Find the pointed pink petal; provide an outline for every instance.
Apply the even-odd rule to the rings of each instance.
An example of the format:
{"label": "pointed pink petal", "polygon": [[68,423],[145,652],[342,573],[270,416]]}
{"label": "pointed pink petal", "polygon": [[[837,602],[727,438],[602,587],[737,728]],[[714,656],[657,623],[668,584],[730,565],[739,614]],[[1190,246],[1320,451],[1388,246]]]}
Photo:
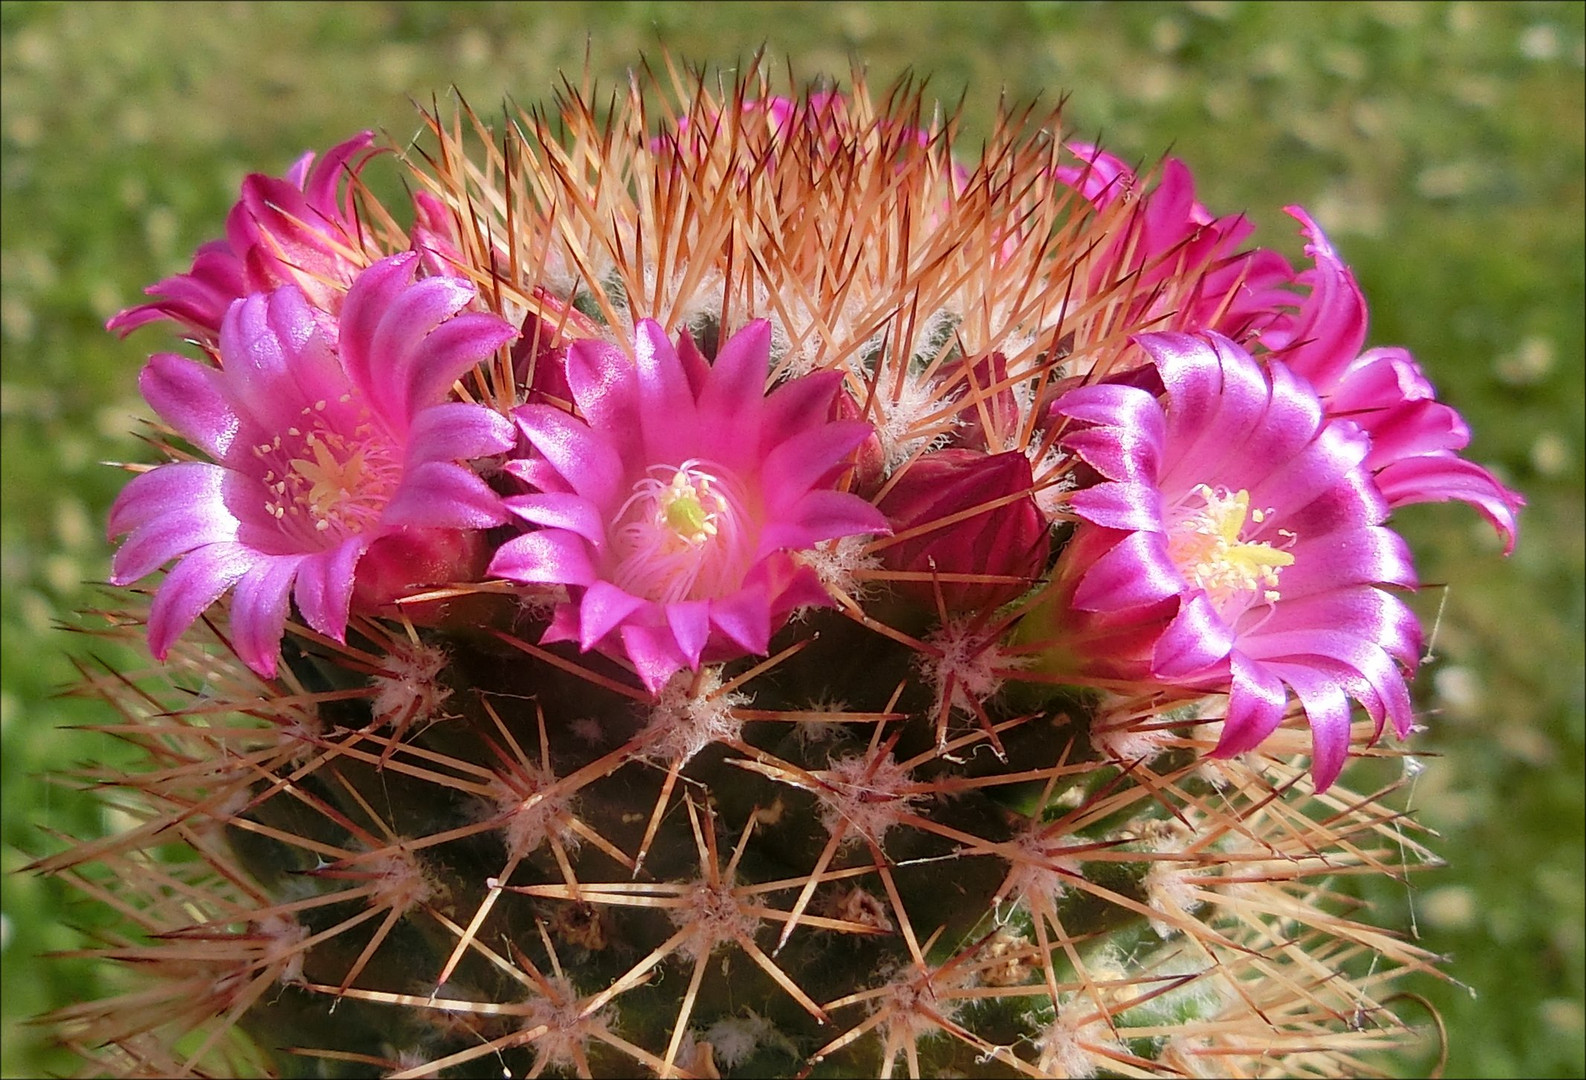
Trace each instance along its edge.
{"label": "pointed pink petal", "polygon": [[307,556],[300,564],[294,588],[294,599],[303,618],[314,629],[339,642],[344,641],[357,563],[374,537],[361,535],[351,537],[333,548]]}
{"label": "pointed pink petal", "polygon": [[709,638],[710,630],[710,601],[683,601],[664,605],[667,622],[689,667],[697,670],[703,649]]}
{"label": "pointed pink petal", "polygon": [[1153,395],[1137,387],[1117,385],[1096,385],[1077,389],[1066,394],[1054,404],[1052,412],[1096,427],[1070,428],[1062,437],[1062,444],[1108,479],[1118,481],[1138,478],[1154,482],[1161,471],[1161,456],[1166,429],[1161,405]]}
{"label": "pointed pink petal", "polygon": [[[477,364],[488,359],[502,346],[518,335],[506,321],[493,314],[469,312],[454,317],[429,333],[405,360],[405,367],[391,374],[392,379],[405,378],[407,383],[404,405],[407,410],[415,411],[448,398],[455,381]],[[436,281],[457,280],[451,278],[428,278],[421,285]]]}
{"label": "pointed pink petal", "polygon": [[687,665],[669,629],[628,624],[621,627],[620,634],[624,649],[650,694],[658,695],[674,673]]}
{"label": "pointed pink petal", "polygon": [[761,423],[762,444],[757,454],[762,457],[786,437],[788,432],[810,426],[813,418],[825,418],[842,381],[842,375],[835,371],[822,371],[780,383],[765,400]]}
{"label": "pointed pink petal", "polygon": [[650,603],[610,583],[596,580],[586,589],[579,605],[579,642],[581,650],[588,651],[600,643],[609,633],[630,616]]}
{"label": "pointed pink petal", "polygon": [[1389,465],[1376,474],[1376,481],[1390,507],[1432,501],[1460,500],[1472,505],[1493,525],[1504,542],[1504,554],[1512,554],[1517,537],[1517,513],[1526,503],[1522,496],[1506,488],[1488,471],[1473,463],[1449,454],[1435,454],[1405,458]]}
{"label": "pointed pink petal", "polygon": [[1256,615],[1257,624],[1248,631],[1247,646],[1268,656],[1260,644],[1266,634],[1322,628],[1349,634],[1377,645],[1407,665],[1417,664],[1421,646],[1421,632],[1418,619],[1403,601],[1379,588],[1358,584],[1297,597],[1285,596],[1271,609]]}
{"label": "pointed pink petal", "polygon": [[253,568],[237,582],[232,596],[230,627],[232,643],[239,657],[255,672],[266,678],[275,677],[281,640],[288,611],[290,591],[302,558],[295,556],[274,557]]}
{"label": "pointed pink petal", "polygon": [[107,533],[111,539],[144,525],[200,504],[220,504],[231,475],[223,467],[205,462],[169,462],[134,477],[117,498],[110,510]]}
{"label": "pointed pink petal", "polygon": [[1290,551],[1295,561],[1280,571],[1279,590],[1286,601],[1316,593],[1325,593],[1349,585],[1383,583],[1414,589],[1417,583],[1409,547],[1397,533],[1384,527],[1369,527],[1330,535],[1316,539],[1302,538]]}
{"label": "pointed pink petal", "polygon": [[481,529],[500,524],[508,520],[501,499],[475,472],[453,462],[424,462],[404,472],[400,485],[381,515],[382,525],[436,528]]}
{"label": "pointed pink petal", "polygon": [[1253,749],[1263,741],[1281,724],[1287,705],[1287,689],[1279,679],[1262,664],[1253,662],[1235,649],[1229,656],[1231,679],[1228,710],[1220,740],[1211,756],[1225,758]]}
{"label": "pointed pink petal", "polygon": [[558,529],[543,529],[514,538],[504,543],[493,558],[487,571],[489,575],[527,583],[590,585],[597,581],[597,573],[590,560],[588,543],[576,534]]}
{"label": "pointed pink petal", "polygon": [[696,404],[674,347],[659,324],[648,318],[635,325],[634,348],[641,406],[640,422],[645,459],[652,463],[679,463],[688,456],[688,445],[697,438],[698,418]]}
{"label": "pointed pink petal", "polygon": [[762,655],[768,650],[771,629],[768,599],[763,588],[746,587],[733,595],[711,601],[710,612],[712,623],[749,654]]}
{"label": "pointed pink petal", "polygon": [[1268,663],[1269,669],[1295,690],[1305,710],[1312,732],[1312,769],[1317,792],[1325,791],[1335,781],[1347,758],[1350,739],[1350,712],[1348,699],[1334,680],[1303,665]]}
{"label": "pointed pink petal", "polygon": [[145,399],[160,416],[185,439],[217,461],[226,461],[233,451],[245,455],[250,451],[247,442],[262,441],[262,436],[250,438],[244,431],[244,422],[225,395],[225,377],[219,372],[183,356],[161,352],[152,356],[139,377],[139,387]]}
{"label": "pointed pink petal", "polygon": [[579,606],[575,603],[560,603],[554,609],[551,620],[540,638],[540,644],[551,644],[559,642],[575,642],[579,640]]}
{"label": "pointed pink petal", "polygon": [[735,334],[722,346],[706,379],[698,400],[699,418],[705,438],[702,456],[724,461],[734,461],[713,441],[716,435],[730,431],[734,442],[745,447],[749,455],[758,451],[769,361],[770,323],[762,318],[750,323]]}
{"label": "pointed pink petal", "polygon": [[1099,484],[1074,493],[1068,504],[1071,511],[1088,522],[1101,527],[1120,530],[1166,532],[1161,490],[1149,482],[1129,483],[1121,482]]}
{"label": "pointed pink petal", "polygon": [[590,500],[604,514],[613,514],[627,496],[623,463],[608,441],[598,436],[585,424],[550,406],[529,404],[513,410],[519,427],[537,451],[544,456],[578,494]]}
{"label": "pointed pink petal", "polygon": [[870,424],[861,422],[832,422],[798,432],[775,447],[765,458],[761,468],[763,496],[766,502],[768,515],[774,518],[784,514],[870,436],[874,430]]}
{"label": "pointed pink petal", "polygon": [[[302,189],[307,203],[327,214],[339,214],[337,191],[342,181],[348,178],[349,169],[355,173],[366,156],[363,152],[371,146],[374,136],[373,131],[365,130],[338,144],[326,152],[317,167],[308,172],[306,178],[298,179],[295,185]],[[313,155],[305,155],[306,160]]]}
{"label": "pointed pink petal", "polygon": [[1152,672],[1159,677],[1176,681],[1195,677],[1227,659],[1235,640],[1234,632],[1221,617],[1203,592],[1197,590],[1187,595],[1181,603],[1177,614],[1158,640],[1153,651]]}
{"label": "pointed pink petal", "polygon": [[161,585],[150,607],[148,626],[149,649],[156,659],[165,660],[172,644],[195,620],[249,570],[269,559],[237,543],[216,543],[197,549],[178,562]]}
{"label": "pointed pink petal", "polygon": [[639,430],[639,388],[637,372],[631,360],[617,346],[601,341],[579,339],[568,348],[566,366],[567,380],[580,412],[592,429],[613,432]]}
{"label": "pointed pink petal", "polygon": [[854,495],[825,489],[818,489],[808,492],[780,518],[775,518],[762,529],[753,560],[758,561],[776,550],[797,550],[811,547],[823,540],[858,534],[888,535],[891,531],[885,516],[870,503]]}
{"label": "pointed pink petal", "polygon": [[1124,537],[1086,570],[1075,591],[1073,606],[1081,611],[1113,611],[1155,602],[1184,592],[1188,586],[1167,553],[1165,537],[1160,533],[1134,532]]}
{"label": "pointed pink petal", "polygon": [[576,494],[545,493],[510,497],[505,501],[509,510],[529,523],[545,527],[569,530],[586,540],[597,554],[603,553],[606,542],[606,522],[590,501]]}
{"label": "pointed pink petal", "polygon": [[483,406],[453,402],[422,409],[416,416],[408,432],[408,460],[454,460],[484,457],[509,451],[516,445],[517,428],[509,418]]}
{"label": "pointed pink petal", "polygon": [[341,326],[338,343],[341,360],[350,381],[378,405],[384,415],[395,415],[398,411],[394,397],[404,389],[393,384],[385,358],[376,355],[374,343],[382,321],[397,302],[402,292],[413,279],[417,254],[410,252],[379,260],[362,272],[345,297],[339,317]]}

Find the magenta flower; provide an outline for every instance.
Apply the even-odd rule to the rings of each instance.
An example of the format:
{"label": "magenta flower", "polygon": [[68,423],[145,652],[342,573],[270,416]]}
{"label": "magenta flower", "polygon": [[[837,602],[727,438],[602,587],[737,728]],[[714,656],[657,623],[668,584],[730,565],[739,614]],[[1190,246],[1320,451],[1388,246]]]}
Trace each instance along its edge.
{"label": "magenta flower", "polygon": [[883,516],[862,498],[833,489],[851,452],[872,432],[868,423],[827,420],[841,375],[829,371],[786,382],[766,396],[770,324],[757,320],[732,337],[709,367],[685,336],[676,350],[653,320],[637,324],[632,359],[616,346],[589,340],[572,343],[567,356],[567,379],[582,420],[547,404],[527,404],[514,413],[536,456],[507,466],[538,491],[506,500],[511,510],[538,528],[502,545],[489,573],[522,582],[572,586],[575,598],[559,607],[543,641],[575,640],[581,648],[626,654],[649,690],[658,693],[675,671],[768,649],[771,633],[794,607],[830,602],[812,571],[789,554],[835,537],[888,531]]}
{"label": "magenta flower", "polygon": [[1389,719],[1401,738],[1411,729],[1411,708],[1402,668],[1414,668],[1419,652],[1419,626],[1406,605],[1378,586],[1414,587],[1417,579],[1401,537],[1382,525],[1388,510],[1367,469],[1370,440],[1349,422],[1328,421],[1311,386],[1278,361],[1264,367],[1223,335],[1162,333],[1139,336],[1160,381],[1161,397],[1138,382],[1096,384],[1068,392],[1053,411],[1070,422],[1061,443],[1094,470],[1098,481],[1074,494],[1070,507],[1081,520],[1055,571],[1058,602],[1052,653],[1063,662],[1123,678],[1151,678],[1230,696],[1218,754],[1228,756],[1257,746],[1281,721],[1292,689],[1313,727],[1313,770],[1319,789],[1329,787],[1345,761],[1349,739],[1349,698],[1359,701],[1379,726]]}
{"label": "magenta flower", "polygon": [[113,560],[111,582],[126,585],[177,559],[150,606],[149,647],[158,659],[200,614],[232,588],[230,625],[237,654],[257,673],[272,678],[290,599],[311,628],[343,640],[359,561],[374,542],[396,535],[489,527],[507,520],[499,499],[473,471],[455,462],[507,451],[516,441],[510,420],[483,407],[447,401],[453,381],[512,337],[512,328],[493,315],[461,311],[474,297],[473,286],[447,276],[414,281],[417,256],[411,253],[380,260],[357,277],[343,305],[339,343],[330,345],[307,298],[292,284],[234,303],[219,329],[220,370],[174,354],[153,355],[139,381],[146,400],[175,431],[213,460],[167,463],[135,478],[112,506],[109,535],[129,534]]}
{"label": "magenta flower", "polygon": [[1286,211],[1301,222],[1313,268],[1299,275],[1297,283],[1310,289],[1298,313],[1263,333],[1261,342],[1314,385],[1329,416],[1347,417],[1371,435],[1372,447],[1366,463],[1389,506],[1456,499],[1470,503],[1488,519],[1504,539],[1506,554],[1514,550],[1518,510],[1526,504],[1522,496],[1504,487],[1490,472],[1456,455],[1470,442],[1470,431],[1457,411],[1437,401],[1434,389],[1410,354],[1402,348],[1361,349],[1367,333],[1367,307],[1355,279],[1318,226],[1301,207],[1291,206]]}
{"label": "magenta flower", "polygon": [[199,247],[189,272],[166,278],[144,290],[160,299],[122,311],[107,322],[107,329],[123,334],[150,322],[168,318],[195,332],[206,342],[214,342],[233,300],[288,284],[298,285],[317,309],[335,314],[352,279],[368,263],[349,197],[341,193],[342,181],[359,170],[372,154],[373,132],[365,131],[331,149],[317,161],[314,152],[304,154],[282,179],[254,173],[243,180],[240,200],[228,214],[225,239],[212,241]]}
{"label": "magenta flower", "polygon": [[[1121,199],[1138,200],[1127,229],[1105,250],[1093,288],[1134,278],[1132,287],[1143,306],[1130,317],[1136,324],[1149,313],[1161,317],[1161,325],[1185,329],[1214,329],[1240,341],[1268,326],[1294,297],[1288,290],[1294,272],[1281,255],[1267,249],[1239,250],[1254,228],[1242,215],[1216,219],[1194,196],[1194,180],[1187,165],[1175,158],[1167,158],[1156,185],[1143,191],[1141,181],[1121,160],[1091,144],[1068,142],[1067,146],[1084,164],[1057,168],[1056,176],[1102,212]],[[1184,281],[1192,283],[1187,297],[1178,291]],[[1173,296],[1162,296],[1171,287]]]}

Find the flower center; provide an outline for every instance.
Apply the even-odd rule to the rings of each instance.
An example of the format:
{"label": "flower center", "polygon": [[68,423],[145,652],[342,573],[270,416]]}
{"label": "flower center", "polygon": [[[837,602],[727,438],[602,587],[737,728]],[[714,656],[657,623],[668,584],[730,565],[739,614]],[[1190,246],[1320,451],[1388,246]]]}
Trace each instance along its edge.
{"label": "flower center", "polygon": [[723,470],[712,468],[695,458],[676,467],[659,465],[634,484],[630,495],[618,512],[614,534],[617,563],[612,575],[613,584],[634,595],[663,603],[719,597],[737,590],[751,565],[757,536],[735,480]]}
{"label": "flower center", "polygon": [[321,547],[373,528],[401,479],[401,459],[388,437],[371,421],[369,411],[354,404],[349,394],[336,403],[320,401],[303,408],[296,423],[270,442],[253,447],[253,453],[264,467],[262,480],[270,494],[265,507],[287,534],[306,546]]}
{"label": "flower center", "polygon": [[[1228,492],[1199,484],[1190,496],[1203,504],[1183,514],[1169,528],[1169,555],[1188,581],[1207,593],[1220,614],[1238,614],[1227,609],[1237,604],[1247,607],[1256,602],[1273,603],[1279,598],[1278,585],[1279,571],[1294,562],[1294,556],[1264,541],[1248,541],[1240,538],[1248,520],[1260,527],[1268,512],[1249,509],[1249,491]],[[1292,534],[1282,532],[1278,535],[1292,539]]]}

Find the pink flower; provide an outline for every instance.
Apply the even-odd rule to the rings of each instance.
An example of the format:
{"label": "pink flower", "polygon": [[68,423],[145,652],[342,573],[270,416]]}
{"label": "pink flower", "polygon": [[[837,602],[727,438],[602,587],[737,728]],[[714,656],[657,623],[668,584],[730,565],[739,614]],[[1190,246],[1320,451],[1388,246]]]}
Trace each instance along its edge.
{"label": "pink flower", "polygon": [[1469,444],[1470,431],[1458,413],[1435,399],[1435,391],[1411,355],[1401,347],[1361,351],[1367,332],[1367,307],[1355,279],[1318,226],[1301,207],[1291,206],[1286,211],[1300,222],[1315,267],[1298,275],[1297,283],[1310,289],[1298,312],[1262,334],[1262,343],[1315,386],[1329,416],[1347,417],[1367,432],[1373,443],[1366,463],[1390,508],[1412,503],[1457,499],[1471,504],[1489,520],[1504,539],[1506,554],[1513,551],[1517,528],[1516,515],[1526,500],[1501,484],[1490,472],[1456,455]]}
{"label": "pink flower", "polygon": [[[1217,219],[1194,198],[1194,180],[1187,165],[1175,158],[1167,158],[1155,187],[1144,190],[1138,178],[1121,160],[1088,143],[1070,143],[1066,145],[1084,164],[1057,168],[1056,176],[1103,212],[1121,199],[1139,200],[1125,231],[1105,251],[1094,288],[1136,277],[1131,286],[1142,307],[1130,319],[1136,323],[1148,313],[1162,317],[1162,325],[1185,330],[1214,329],[1236,339],[1248,338],[1277,318],[1279,309],[1295,299],[1287,289],[1293,276],[1289,263],[1275,252],[1266,249],[1238,250],[1254,229],[1242,215]],[[1187,295],[1179,291],[1185,281],[1191,283]]]}
{"label": "pink flower", "polygon": [[611,344],[578,340],[568,350],[566,377],[582,419],[545,404],[527,404],[514,412],[536,455],[507,466],[538,491],[506,500],[511,510],[538,528],[502,545],[489,572],[520,582],[574,586],[574,600],[559,607],[543,641],[577,640],[581,648],[625,653],[650,691],[658,693],[675,671],[710,661],[766,652],[772,632],[794,607],[829,602],[812,571],[789,555],[821,541],[857,533],[886,532],[886,520],[869,502],[834,489],[850,454],[872,432],[869,424],[827,420],[841,376],[831,371],[788,381],[766,396],[770,333],[767,322],[757,321],[732,336],[709,367],[686,336],[676,350],[653,320],[637,324],[632,358]]}
{"label": "pink flower", "polygon": [[123,334],[150,322],[168,318],[198,333],[203,340],[213,343],[233,300],[290,283],[300,287],[317,309],[335,314],[351,281],[368,262],[349,197],[341,193],[342,180],[357,173],[372,154],[373,132],[365,131],[334,147],[317,161],[312,151],[302,156],[282,179],[254,173],[243,180],[240,200],[228,214],[225,239],[212,241],[198,248],[191,271],[166,278],[144,291],[160,299],[125,310],[110,319],[106,329]]}
{"label": "pink flower", "polygon": [[1378,586],[1415,587],[1416,577],[1404,541],[1381,524],[1389,511],[1366,466],[1371,442],[1349,422],[1328,421],[1311,386],[1278,361],[1264,367],[1224,336],[1165,333],[1137,337],[1154,364],[1161,394],[1141,385],[1105,382],[1070,391],[1053,408],[1069,424],[1060,441],[1094,470],[1096,482],[1074,494],[1070,505],[1080,522],[1055,571],[1051,660],[1118,678],[1149,678],[1230,696],[1218,754],[1228,756],[1257,746],[1281,721],[1292,689],[1313,729],[1313,768],[1319,789],[1331,785],[1346,758],[1352,697],[1380,726],[1389,718],[1401,738],[1411,729],[1411,708],[1403,673],[1418,661],[1420,630],[1408,607]]}
{"label": "pink flower", "polygon": [[[889,569],[946,576],[948,580],[901,581],[900,588],[934,607],[937,588],[949,612],[988,611],[1026,591],[1044,571],[1049,549],[1049,525],[1030,494],[1034,484],[1030,462],[1018,451],[990,455],[967,449],[942,449],[921,456],[898,478],[878,504],[899,540],[882,549],[882,560]],[[1011,579],[1002,581],[951,580],[956,575],[984,576]]]}
{"label": "pink flower", "polygon": [[475,296],[472,286],[450,277],[414,281],[416,254],[384,258],[358,276],[343,305],[339,343],[330,345],[307,298],[292,284],[233,303],[219,329],[220,370],[174,354],[153,355],[139,380],[145,398],[172,428],[212,460],[164,464],[132,480],[111,509],[109,535],[129,534],[112,562],[112,583],[126,585],[177,559],[151,606],[148,631],[150,650],[162,660],[171,645],[201,613],[232,588],[231,628],[237,653],[255,672],[272,677],[290,598],[311,628],[341,641],[344,637],[358,564],[371,545],[393,535],[488,527],[507,520],[498,497],[459,460],[506,452],[516,441],[510,420],[484,407],[445,401],[455,380],[514,335],[495,315],[460,312]]}

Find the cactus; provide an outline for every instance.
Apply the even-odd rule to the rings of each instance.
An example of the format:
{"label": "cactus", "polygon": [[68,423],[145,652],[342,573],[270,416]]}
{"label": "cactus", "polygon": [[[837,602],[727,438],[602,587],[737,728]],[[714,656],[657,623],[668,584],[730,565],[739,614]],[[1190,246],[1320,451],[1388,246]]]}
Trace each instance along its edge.
{"label": "cactus", "polygon": [[[121,995],[65,1008],[47,1020],[94,1070],[124,1075],[1165,1076],[1370,1073],[1417,1038],[1418,1000],[1398,986],[1437,958],[1370,920],[1349,879],[1403,873],[1434,860],[1386,781],[1367,793],[1335,780],[1346,753],[1393,760],[1382,726],[1406,736],[1419,630],[1394,591],[1415,585],[1406,551],[1381,521],[1402,502],[1461,497],[1512,537],[1520,498],[1459,456],[1464,426],[1428,392],[1381,391],[1379,375],[1420,371],[1402,350],[1362,350],[1366,310],[1347,268],[1301,210],[1311,267],[1242,244],[1250,229],[1197,204],[1181,163],[1142,178],[1096,147],[1063,142],[1060,115],[1004,114],[976,160],[960,157],[956,118],[926,114],[919,86],[780,94],[759,67],[721,87],[670,69],[607,101],[586,84],[492,132],[466,108],[427,115],[427,138],[400,151],[415,204],[407,227],[364,184],[388,159],[364,134],[278,178],[249,177],[225,239],[111,326],[177,321],[204,359],[156,355],[143,376],[168,462],[140,472],[112,513],[118,592],[95,633],[147,642],[158,661],[142,672],[84,668],[83,689],[120,711],[109,730],[143,751],[141,771],[85,773],[132,824],[36,863],[121,917],[91,951],[134,973]],[[131,585],[176,558],[150,603]]]}

